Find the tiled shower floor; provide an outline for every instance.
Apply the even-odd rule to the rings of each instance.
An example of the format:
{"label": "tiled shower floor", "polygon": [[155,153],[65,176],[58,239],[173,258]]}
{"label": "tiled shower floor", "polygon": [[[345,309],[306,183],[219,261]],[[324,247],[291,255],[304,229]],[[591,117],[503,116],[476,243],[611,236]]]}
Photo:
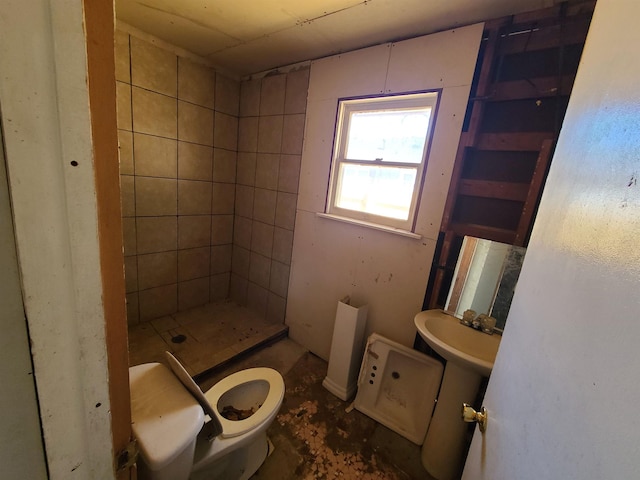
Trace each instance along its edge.
{"label": "tiled shower floor", "polygon": [[162,362],[164,351],[170,351],[180,360],[191,375],[196,376],[223,364],[260,345],[285,336],[288,329],[284,324],[274,324],[263,319],[254,312],[231,301],[224,301],[207,305],[135,325],[129,327],[129,364],[134,365],[150,362]]}

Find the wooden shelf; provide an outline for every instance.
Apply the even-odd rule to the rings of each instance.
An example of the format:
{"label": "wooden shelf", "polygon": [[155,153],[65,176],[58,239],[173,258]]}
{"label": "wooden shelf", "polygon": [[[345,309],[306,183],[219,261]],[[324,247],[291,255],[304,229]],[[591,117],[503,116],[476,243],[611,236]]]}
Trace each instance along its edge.
{"label": "wooden shelf", "polygon": [[515,183],[491,181],[461,179],[458,185],[458,194],[463,195],[490,198],[494,198],[524,202],[527,198],[529,190],[529,183]]}
{"label": "wooden shelf", "polygon": [[476,143],[474,147],[480,150],[515,151],[539,151],[544,141],[548,140],[552,140],[555,136],[553,132],[520,132],[518,133],[486,133],[478,135]]}

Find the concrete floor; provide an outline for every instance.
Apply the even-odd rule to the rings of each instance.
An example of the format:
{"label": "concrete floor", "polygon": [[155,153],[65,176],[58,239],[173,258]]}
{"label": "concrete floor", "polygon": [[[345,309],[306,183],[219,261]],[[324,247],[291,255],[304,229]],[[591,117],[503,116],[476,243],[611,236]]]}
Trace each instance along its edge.
{"label": "concrete floor", "polygon": [[282,374],[285,380],[285,394],[283,404],[279,413],[268,432],[275,449],[251,480],[299,480],[344,478],[352,480],[387,479],[391,480],[432,479],[420,464],[420,447],[378,423],[356,410],[346,411],[350,404],[335,397],[321,385],[327,370],[327,363],[290,339],[286,338],[259,350],[198,381],[204,391],[224,377],[241,369],[262,366],[274,368]]}

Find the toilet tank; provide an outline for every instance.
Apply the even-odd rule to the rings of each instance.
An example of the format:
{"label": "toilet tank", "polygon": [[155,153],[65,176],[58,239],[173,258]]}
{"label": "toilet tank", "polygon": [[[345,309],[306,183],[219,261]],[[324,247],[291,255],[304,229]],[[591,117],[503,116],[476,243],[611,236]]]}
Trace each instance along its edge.
{"label": "toilet tank", "polygon": [[193,396],[188,392],[168,368],[158,363],[149,363],[129,368],[130,380],[133,434],[137,441],[140,452],[138,465],[140,480],[188,480],[191,471],[197,435],[204,423],[204,412]]}

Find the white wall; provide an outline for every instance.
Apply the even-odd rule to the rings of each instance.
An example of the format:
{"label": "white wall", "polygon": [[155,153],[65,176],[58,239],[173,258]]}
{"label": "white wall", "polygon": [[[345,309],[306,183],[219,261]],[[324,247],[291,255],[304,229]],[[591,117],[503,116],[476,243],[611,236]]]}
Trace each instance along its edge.
{"label": "white wall", "polygon": [[640,87],[640,64],[637,47],[640,43],[640,3],[635,0],[598,0],[592,23],[535,225],[484,404],[490,412],[486,435],[475,435],[463,478],[471,480],[533,479],[624,479],[639,478],[640,417],[637,411],[640,394],[640,294]]}
{"label": "white wall", "polygon": [[[374,331],[408,346],[412,345],[415,335],[413,316],[421,310],[463,121],[483,27],[478,24],[471,26],[391,44],[385,44],[327,58],[312,62],[307,107],[306,122],[286,319],[291,337],[324,359],[328,359],[337,301],[349,294],[356,304],[369,303],[367,334]],[[426,174],[423,193],[418,213],[416,232],[423,236],[420,240],[318,217],[315,213],[324,211],[329,176],[338,97],[396,93],[426,89],[443,89]]]}
{"label": "white wall", "polygon": [[[6,156],[25,309],[27,316],[50,479],[113,479],[110,409],[104,321],[100,272],[94,175],[92,154],[82,2],[51,0],[5,0],[0,7],[0,91],[5,139]],[[2,428],[0,432],[1,441],[12,441],[11,432]],[[3,350],[3,360],[12,361]],[[77,167],[71,166],[71,161],[79,162]]]}

